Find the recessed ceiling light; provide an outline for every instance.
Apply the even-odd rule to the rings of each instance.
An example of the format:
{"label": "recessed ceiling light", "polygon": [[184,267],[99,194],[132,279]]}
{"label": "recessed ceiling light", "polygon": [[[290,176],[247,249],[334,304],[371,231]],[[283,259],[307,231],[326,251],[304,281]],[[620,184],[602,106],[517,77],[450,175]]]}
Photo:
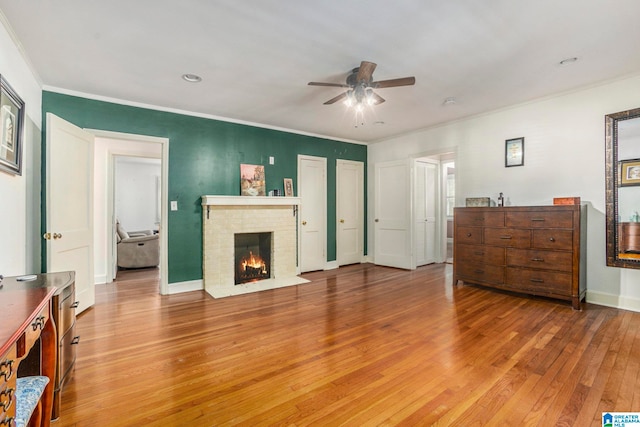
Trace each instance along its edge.
{"label": "recessed ceiling light", "polygon": [[443,106],[446,106],[455,105],[457,102],[456,98],[452,97],[448,97],[450,98],[446,98],[443,102]]}
{"label": "recessed ceiling light", "polygon": [[382,126],[386,123],[383,121],[375,121],[373,124],[377,126]]}
{"label": "recessed ceiling light", "polygon": [[199,76],[194,74],[183,74],[182,77],[182,79],[188,82],[195,83],[203,81],[201,80],[203,79]]}
{"label": "recessed ceiling light", "polygon": [[567,65],[575,62],[579,59],[576,57],[570,57],[572,58],[567,58],[559,62],[560,65]]}

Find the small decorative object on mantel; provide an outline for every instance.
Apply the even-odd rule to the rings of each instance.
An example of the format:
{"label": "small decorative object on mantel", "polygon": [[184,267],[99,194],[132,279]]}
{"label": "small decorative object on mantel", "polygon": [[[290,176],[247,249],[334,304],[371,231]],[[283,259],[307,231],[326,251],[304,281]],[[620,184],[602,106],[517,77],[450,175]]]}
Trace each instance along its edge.
{"label": "small decorative object on mantel", "polygon": [[4,78],[0,75],[0,126],[1,130],[0,139],[0,170],[17,175],[21,175],[22,144],[22,140],[24,116],[24,102],[11,87]]}
{"label": "small decorative object on mantel", "polygon": [[240,164],[241,174],[241,196],[266,196],[266,192],[265,173],[263,165],[258,165]]}
{"label": "small decorative object on mantel", "polygon": [[553,204],[556,205],[580,205],[581,199],[580,197],[561,197],[557,198],[553,198]]}
{"label": "small decorative object on mantel", "polygon": [[524,165],[524,136],[519,138],[509,139],[505,141],[505,167],[522,166]]}
{"label": "small decorative object on mantel", "polygon": [[285,197],[293,197],[293,186],[292,179],[290,178],[284,178],[284,193]]}
{"label": "small decorative object on mantel", "polygon": [[476,197],[474,198],[466,198],[466,207],[484,207],[495,206],[495,202],[488,197]]}

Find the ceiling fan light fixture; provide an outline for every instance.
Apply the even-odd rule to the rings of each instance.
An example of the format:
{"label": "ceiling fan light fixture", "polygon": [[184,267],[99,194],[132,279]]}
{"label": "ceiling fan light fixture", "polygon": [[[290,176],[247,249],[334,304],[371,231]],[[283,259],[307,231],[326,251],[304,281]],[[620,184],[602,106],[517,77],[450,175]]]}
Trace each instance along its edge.
{"label": "ceiling fan light fixture", "polygon": [[443,106],[448,106],[455,105],[457,102],[456,98],[452,97],[447,97],[443,102]]}
{"label": "ceiling fan light fixture", "polygon": [[202,81],[202,79],[199,75],[187,73],[182,75],[182,79],[188,82],[193,83],[197,83]]}

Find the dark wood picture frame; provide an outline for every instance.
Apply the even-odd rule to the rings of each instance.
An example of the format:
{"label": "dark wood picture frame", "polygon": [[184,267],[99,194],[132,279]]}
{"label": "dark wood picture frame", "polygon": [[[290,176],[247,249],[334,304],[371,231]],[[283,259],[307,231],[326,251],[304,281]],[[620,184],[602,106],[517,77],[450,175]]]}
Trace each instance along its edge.
{"label": "dark wood picture frame", "polygon": [[524,166],[524,137],[518,137],[520,138],[507,139],[505,142],[505,167]]}
{"label": "dark wood picture frame", "polygon": [[16,175],[21,175],[22,169],[22,146],[24,122],[24,102],[7,82],[0,74],[0,170]]}

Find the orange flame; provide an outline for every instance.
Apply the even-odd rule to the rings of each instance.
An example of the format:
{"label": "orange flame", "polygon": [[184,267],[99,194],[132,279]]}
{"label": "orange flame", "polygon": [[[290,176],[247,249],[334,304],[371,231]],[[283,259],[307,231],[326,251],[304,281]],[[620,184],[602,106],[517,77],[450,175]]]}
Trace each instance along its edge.
{"label": "orange flame", "polygon": [[241,262],[242,270],[246,272],[247,266],[256,269],[261,269],[263,274],[267,274],[266,267],[266,263],[262,258],[258,256],[254,256],[250,250],[248,258],[243,258]]}

